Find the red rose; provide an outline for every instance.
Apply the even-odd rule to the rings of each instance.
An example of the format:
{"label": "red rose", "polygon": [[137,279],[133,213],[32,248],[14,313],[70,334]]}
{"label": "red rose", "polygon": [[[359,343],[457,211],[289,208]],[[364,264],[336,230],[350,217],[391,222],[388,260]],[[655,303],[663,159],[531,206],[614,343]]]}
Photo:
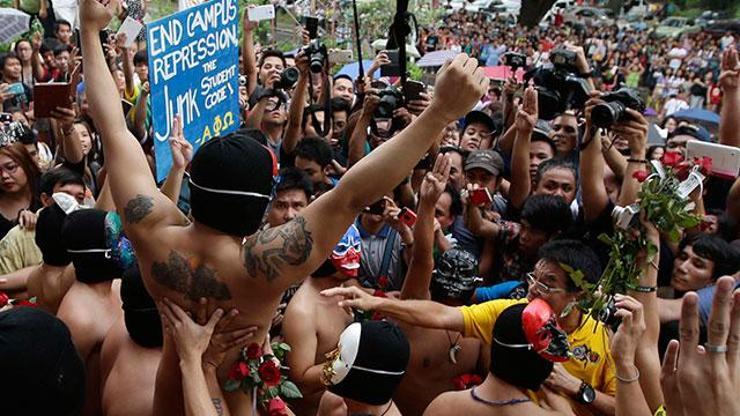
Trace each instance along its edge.
{"label": "red rose", "polygon": [[370,319],[370,320],[375,321],[380,321],[384,319],[384,315],[376,311],[374,311]]}
{"label": "red rose", "polygon": [[252,343],[247,347],[246,354],[247,358],[251,360],[252,359],[256,359],[260,358],[263,354],[261,347],[256,343]]}
{"label": "red rose", "polygon": [[683,160],[683,156],[678,152],[665,152],[661,160],[662,164],[665,166],[673,167]]}
{"label": "red rose", "polygon": [[262,382],[268,387],[274,387],[280,384],[281,375],[280,370],[272,360],[268,360],[261,364],[259,368],[259,375]]}
{"label": "red rose", "polygon": [[462,375],[452,379],[452,382],[456,390],[465,390],[466,388],[465,383]]}
{"label": "red rose", "polygon": [[388,287],[390,283],[390,280],[385,276],[380,276],[378,279],[378,284],[382,290]]}
{"label": "red rose", "polygon": [[9,299],[8,295],[3,292],[0,292],[0,308],[5,306],[8,304],[9,300]]}
{"label": "red rose", "polygon": [[699,166],[700,170],[702,174],[707,175],[711,174],[712,170],[712,158],[710,157],[705,156],[701,158],[695,158],[694,161],[697,166]]}
{"label": "red rose", "polygon": [[632,176],[641,183],[642,183],[646,180],[649,175],[648,171],[643,170],[639,170],[634,172]]}
{"label": "red rose", "polygon": [[383,290],[377,289],[376,289],[373,294],[374,297],[378,297],[385,298],[387,297],[385,292]]}
{"label": "red rose", "polygon": [[249,375],[249,368],[247,364],[241,361],[234,363],[234,364],[227,375],[228,379],[235,380],[241,380]]}
{"label": "red rose", "polygon": [[268,404],[268,412],[269,416],[287,416],[287,407],[284,401],[281,398],[277,397],[271,400]]}
{"label": "red rose", "polygon": [[681,162],[677,164],[679,165],[674,166],[674,171],[677,178],[681,181],[682,181],[688,178],[691,169],[691,165],[687,162],[683,161],[685,162]]}

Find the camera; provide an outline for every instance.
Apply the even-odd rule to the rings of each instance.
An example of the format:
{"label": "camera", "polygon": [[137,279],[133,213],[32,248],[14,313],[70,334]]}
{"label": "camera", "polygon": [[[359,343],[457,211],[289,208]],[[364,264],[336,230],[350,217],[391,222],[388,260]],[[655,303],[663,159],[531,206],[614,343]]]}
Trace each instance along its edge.
{"label": "camera", "polygon": [[283,70],[280,75],[280,80],[274,84],[274,89],[288,90],[292,88],[296,83],[299,77],[299,70],[294,67],[290,67]]}
{"label": "camera", "polygon": [[510,67],[515,72],[519,68],[526,68],[526,57],[524,54],[509,52],[503,55],[505,65]]}
{"label": "camera", "polygon": [[239,86],[242,87],[246,87],[248,81],[246,76],[244,75],[239,75]]}
{"label": "camera", "polygon": [[615,332],[618,328],[621,320],[616,314],[617,308],[613,297],[611,297],[605,306],[598,314],[598,320],[611,329]]}
{"label": "camera", "polygon": [[380,99],[378,106],[375,111],[374,116],[377,118],[387,119],[393,117],[393,113],[395,109],[400,108],[404,105],[404,97],[400,90],[393,86],[389,86],[378,92],[378,95]]}
{"label": "camera", "polygon": [[590,87],[586,80],[572,72],[569,72],[562,68],[553,65],[537,67],[531,70],[525,74],[525,81],[532,80],[538,93],[539,102],[538,111],[540,119],[547,120],[551,120],[570,109],[583,109],[587,100],[589,99]]}
{"label": "camera", "polygon": [[641,113],[645,110],[645,105],[637,92],[629,88],[623,88],[616,91],[602,95],[602,99],[607,102],[592,107],[591,118],[593,125],[597,127],[608,128],[619,122],[629,119],[629,115],[626,112],[627,107]]}
{"label": "camera", "polygon": [[549,57],[550,61],[556,67],[566,71],[575,73],[577,70],[577,53],[566,49],[556,49],[551,52]]}
{"label": "camera", "polygon": [[615,206],[611,213],[612,218],[615,222],[615,227],[626,230],[631,227],[636,225],[640,217],[637,215],[640,211],[639,205],[635,204],[632,204],[625,207]]}
{"label": "camera", "polygon": [[314,39],[304,48],[304,52],[309,58],[309,63],[310,69],[312,73],[321,73],[323,70],[328,58],[328,52],[326,46],[318,39]]}

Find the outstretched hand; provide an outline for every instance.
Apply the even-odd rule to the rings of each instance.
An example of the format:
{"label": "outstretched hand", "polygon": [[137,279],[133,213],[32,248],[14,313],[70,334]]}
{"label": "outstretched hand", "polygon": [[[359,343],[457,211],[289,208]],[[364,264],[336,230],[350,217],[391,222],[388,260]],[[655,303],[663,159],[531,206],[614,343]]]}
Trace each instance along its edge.
{"label": "outstretched hand", "polygon": [[516,128],[521,131],[530,132],[534,130],[538,117],[538,91],[532,86],[530,86],[525,89],[523,103],[520,105],[515,118]]}
{"label": "outstretched hand", "polygon": [[340,296],[345,299],[338,302],[338,306],[347,309],[357,309],[365,311],[370,311],[377,307],[377,303],[380,298],[376,298],[363,290],[355,286],[351,286],[347,287],[338,287],[322,291],[320,295],[327,297]]}
{"label": "outstretched hand", "polygon": [[740,83],[738,79],[740,75],[740,71],[738,54],[735,46],[730,46],[723,54],[721,64],[722,71],[719,78],[720,87],[724,90],[737,89],[740,85]]}

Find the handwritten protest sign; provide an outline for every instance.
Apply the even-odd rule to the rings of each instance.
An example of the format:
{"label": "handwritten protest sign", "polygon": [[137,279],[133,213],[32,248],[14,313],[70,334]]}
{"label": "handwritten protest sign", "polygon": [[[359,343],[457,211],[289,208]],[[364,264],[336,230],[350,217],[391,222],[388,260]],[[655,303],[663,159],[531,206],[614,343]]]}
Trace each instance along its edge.
{"label": "handwritten protest sign", "polygon": [[165,178],[171,167],[171,153],[168,141],[173,117],[179,114],[183,120],[185,137],[196,150],[209,139],[233,131],[238,127],[239,115],[238,88],[238,31],[239,13],[237,0],[214,0],[177,13],[147,25],[147,33],[151,108],[158,182]]}

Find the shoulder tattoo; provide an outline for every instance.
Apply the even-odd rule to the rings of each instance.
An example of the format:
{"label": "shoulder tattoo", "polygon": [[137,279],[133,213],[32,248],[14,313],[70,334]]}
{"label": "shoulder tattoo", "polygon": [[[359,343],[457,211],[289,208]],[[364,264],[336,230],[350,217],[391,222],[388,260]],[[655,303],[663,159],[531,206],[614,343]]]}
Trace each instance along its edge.
{"label": "shoulder tattoo", "polygon": [[230,300],[232,297],[227,285],[217,279],[215,271],[210,267],[203,265],[193,266],[185,257],[173,250],[170,254],[166,262],[153,262],[151,269],[152,276],[157,283],[170,289],[183,294],[192,301],[196,301],[203,297],[218,300]]}
{"label": "shoulder tattoo", "polygon": [[153,204],[153,199],[154,198],[140,194],[130,200],[129,200],[124,209],[124,213],[127,223],[132,224],[136,224],[148,216],[152,212]]}
{"label": "shoulder tattoo", "polygon": [[313,239],[311,231],[307,229],[306,219],[300,216],[285,225],[265,230],[247,239],[244,245],[244,265],[247,273],[254,277],[262,275],[270,282],[278,278],[283,266],[297,266],[302,264],[309,258],[313,245]]}

